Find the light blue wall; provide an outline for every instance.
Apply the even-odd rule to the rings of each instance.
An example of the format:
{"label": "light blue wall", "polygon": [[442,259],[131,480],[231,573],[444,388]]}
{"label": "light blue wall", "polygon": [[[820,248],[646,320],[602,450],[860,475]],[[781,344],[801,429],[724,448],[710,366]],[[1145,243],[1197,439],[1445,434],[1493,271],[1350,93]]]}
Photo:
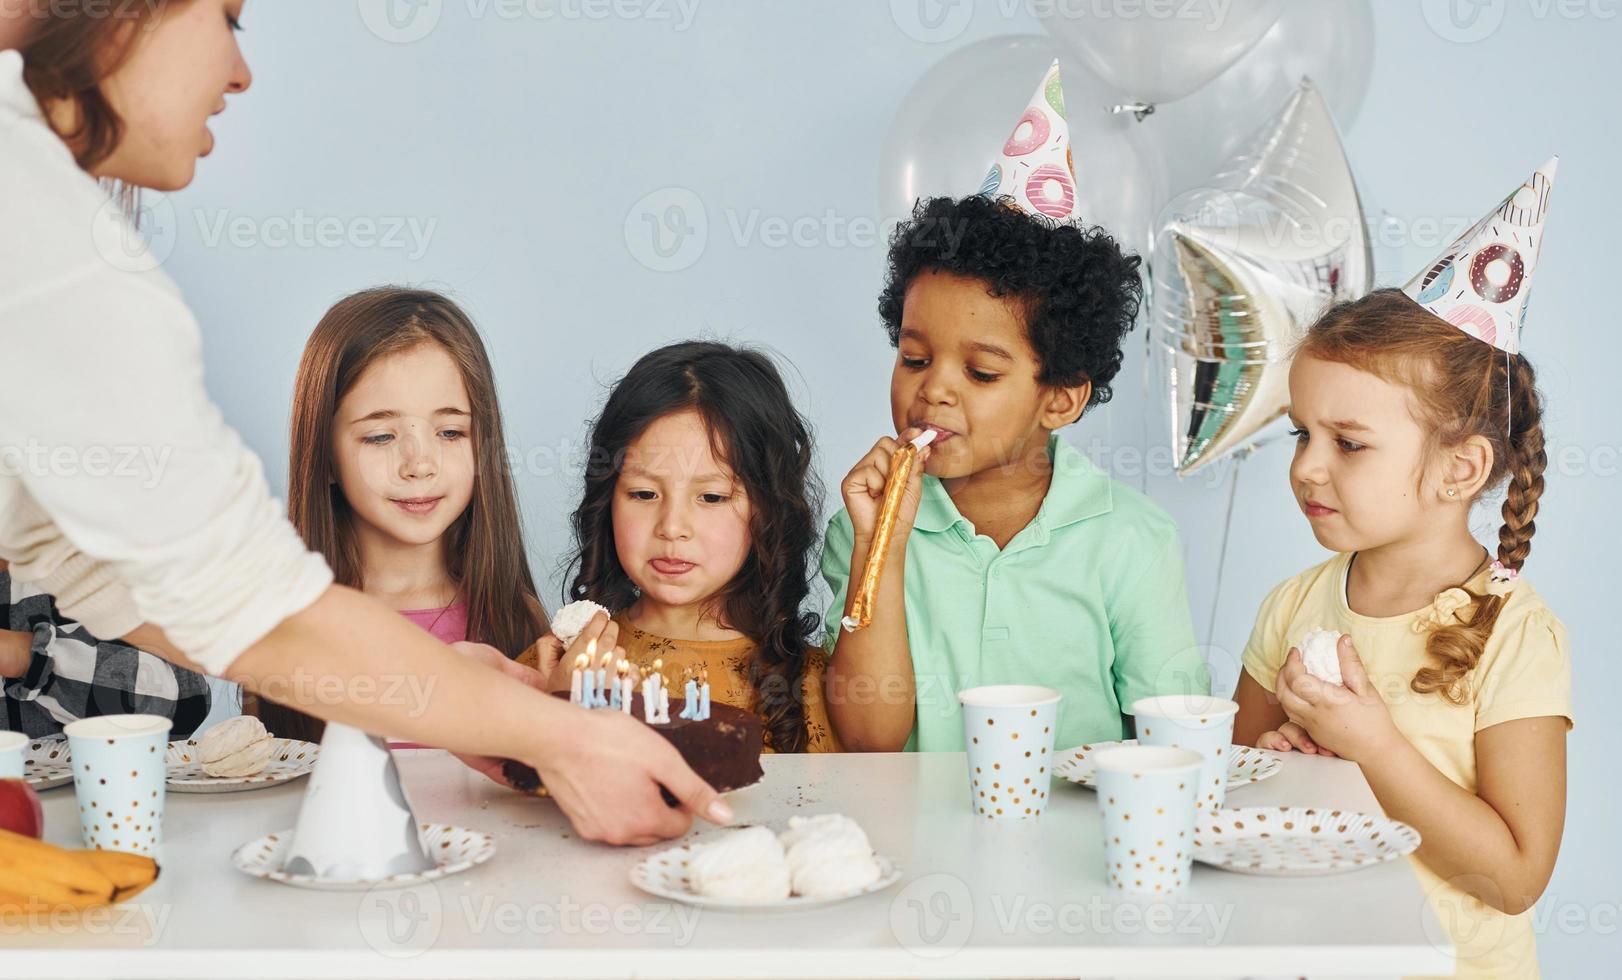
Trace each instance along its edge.
{"label": "light blue wall", "polygon": [[[214,126],[220,146],[191,188],[173,197],[171,270],[205,324],[210,389],[282,487],[290,382],[306,334],[332,300],[361,286],[394,280],[448,289],[480,323],[495,357],[537,573],[550,578],[550,606],[577,480],[554,461],[577,447],[608,383],[649,347],[698,334],[767,344],[794,365],[796,394],[818,429],[822,473],[831,485],[885,427],[889,355],[873,311],[884,251],[868,232],[876,222],[878,153],[895,108],[912,82],[953,47],[996,34],[1040,31],[1016,2],[984,2],[963,22],[949,5],[944,43],[924,43],[897,26],[909,4],[620,0],[618,7],[591,0],[417,0],[439,23],[417,43],[385,43],[362,22],[367,0],[281,0],[249,4],[243,41],[258,79]],[[1542,957],[1549,976],[1588,975],[1615,949],[1622,852],[1612,811],[1622,724],[1601,698],[1622,679],[1602,610],[1613,601],[1622,524],[1622,435],[1616,424],[1618,229],[1622,224],[1616,91],[1622,80],[1622,0],[1487,0],[1480,12],[1505,19],[1487,39],[1463,44],[1430,27],[1443,2],[1378,4],[1374,85],[1347,140],[1367,198],[1402,221],[1473,219],[1553,151],[1563,157],[1526,348],[1543,375],[1552,466],[1529,574],[1571,630],[1577,682],[1567,839],[1543,908]],[[1273,583],[1324,557],[1294,507],[1285,480],[1288,449],[1275,445],[1245,466],[1211,659],[1229,684],[1257,603]],[[1203,633],[1211,605],[1226,487],[1157,476],[1147,488],[1183,525],[1196,623]],[[639,198],[671,186],[697,198],[709,222],[701,253],[682,272],[656,272],[644,229],[625,227]],[[1115,402],[1071,433],[1081,447],[1142,447],[1144,406],[1135,344]],[[284,223],[336,221],[339,241],[280,244]],[[1385,246],[1397,269],[1417,266],[1441,246],[1412,236]],[[803,218],[801,243],[772,244],[765,231]],[[404,221],[398,245],[368,241]],[[411,246],[410,221],[429,236],[421,255]],[[1490,538],[1497,521],[1483,511],[1480,531]]]}

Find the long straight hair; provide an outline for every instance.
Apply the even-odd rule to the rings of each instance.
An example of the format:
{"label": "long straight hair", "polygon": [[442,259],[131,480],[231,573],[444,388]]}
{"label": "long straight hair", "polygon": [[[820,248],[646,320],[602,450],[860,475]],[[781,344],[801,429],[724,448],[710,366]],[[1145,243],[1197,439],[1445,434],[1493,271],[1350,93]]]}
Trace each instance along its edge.
{"label": "long straight hair", "polygon": [[742,483],[750,505],[750,547],[740,570],[713,600],[721,622],[755,642],[746,678],[756,692],[770,747],[779,752],[803,752],[808,741],[802,683],[806,650],[820,621],[816,614],[802,609],[809,592],[810,558],[816,539],[815,517],[820,491],[812,466],[812,442],[809,426],[793,405],[779,372],[764,354],[707,341],[672,344],[643,356],[614,388],[592,429],[583,498],[572,519],[577,547],[569,563],[575,572],[569,594],[575,599],[591,599],[616,610],[630,606],[640,594],[616,553],[611,504],[627,449],[656,419],[685,410],[697,411],[707,427],[714,452]]}
{"label": "long straight hair", "polygon": [[[290,437],[288,515],[308,546],[325,556],[339,584],[363,590],[365,578],[353,526],[353,512],[340,487],[333,449],[333,425],[339,403],[374,362],[430,343],[444,349],[456,363],[471,403],[475,480],[470,504],[444,534],[444,552],[448,572],[468,610],[468,639],[489,644],[514,659],[548,630],[523,546],[523,529],[505,449],[506,443],[491,363],[477,330],[464,312],[449,298],[431,291],[382,286],[351,295],[330,308],[309,338],[295,380]],[[272,730],[283,737],[319,737],[322,723],[291,709],[261,701],[260,716]]]}

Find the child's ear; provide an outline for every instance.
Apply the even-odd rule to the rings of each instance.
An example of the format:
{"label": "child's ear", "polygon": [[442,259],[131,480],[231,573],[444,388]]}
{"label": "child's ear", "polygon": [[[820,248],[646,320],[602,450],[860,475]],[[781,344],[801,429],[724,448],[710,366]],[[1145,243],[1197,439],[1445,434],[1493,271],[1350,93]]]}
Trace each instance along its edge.
{"label": "child's ear", "polygon": [[1077,421],[1089,403],[1092,391],[1091,382],[1084,382],[1076,387],[1049,387],[1041,425],[1052,432]]}
{"label": "child's ear", "polygon": [[1444,468],[1444,485],[1441,491],[1449,501],[1467,502],[1474,499],[1484,489],[1492,470],[1494,455],[1490,443],[1482,436],[1472,435],[1457,445],[1445,449]]}

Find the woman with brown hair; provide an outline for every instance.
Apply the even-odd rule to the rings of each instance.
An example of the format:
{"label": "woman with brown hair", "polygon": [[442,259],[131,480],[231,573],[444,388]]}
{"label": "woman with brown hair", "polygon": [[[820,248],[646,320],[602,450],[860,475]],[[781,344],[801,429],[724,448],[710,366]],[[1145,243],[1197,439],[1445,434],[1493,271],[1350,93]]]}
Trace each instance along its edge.
{"label": "woman with brown hair", "polygon": [[[226,424],[204,388],[199,327],[174,284],[136,238],[98,180],[165,191],[185,187],[214,142],[206,122],[252,82],[235,38],[244,0],[153,0],[139,4],[41,6],[21,50],[0,52],[0,178],[8,211],[0,233],[0,344],[7,350],[8,383],[0,388],[0,446],[19,447],[21,465],[0,470],[0,556],[16,579],[57,597],[61,608],[97,636],[119,637],[321,718],[469,754],[517,759],[536,768],[583,838],[647,844],[686,832],[693,812],[724,823],[731,812],[662,739],[631,719],[603,712],[588,715],[453,651],[376,600],[334,582],[326,561],[306,548],[269,493],[259,460]],[[358,692],[392,688],[390,676],[428,679],[421,703],[390,703]],[[105,467],[108,447],[131,449],[150,466]],[[684,803],[676,810],[661,802],[661,784]]]}

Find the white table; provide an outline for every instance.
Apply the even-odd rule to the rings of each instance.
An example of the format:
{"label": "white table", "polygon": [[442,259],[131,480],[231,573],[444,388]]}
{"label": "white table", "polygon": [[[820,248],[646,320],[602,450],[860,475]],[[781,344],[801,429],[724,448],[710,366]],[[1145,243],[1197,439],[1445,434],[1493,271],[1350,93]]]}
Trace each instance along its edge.
{"label": "white table", "polygon": [[[765,781],[730,797],[741,822],[782,825],[791,813],[843,812],[861,821],[877,849],[902,863],[906,878],[888,891],[805,913],[725,914],[665,903],[631,887],[627,872],[647,851],[581,844],[552,802],[501,790],[436,750],[397,752],[419,818],[492,831],[499,847],[491,862],[433,885],[387,892],[339,893],[303,890],[249,877],[231,867],[230,852],[248,839],[293,826],[304,783],[226,795],[168,795],[161,879],[133,903],[80,922],[0,933],[0,972],[6,977],[213,977],[840,976],[1369,975],[1452,971],[1452,955],[1408,865],[1401,861],[1337,876],[1287,879],[1244,876],[1196,865],[1190,889],[1171,907],[1117,900],[1104,891],[1093,793],[1057,780],[1048,812],[1039,821],[986,823],[968,811],[964,757],[958,754],[767,756]],[[1230,794],[1230,805],[1305,804],[1378,812],[1357,767],[1343,761],[1291,755],[1279,776]],[[77,844],[76,802],[71,786],[43,793],[50,841]]]}

